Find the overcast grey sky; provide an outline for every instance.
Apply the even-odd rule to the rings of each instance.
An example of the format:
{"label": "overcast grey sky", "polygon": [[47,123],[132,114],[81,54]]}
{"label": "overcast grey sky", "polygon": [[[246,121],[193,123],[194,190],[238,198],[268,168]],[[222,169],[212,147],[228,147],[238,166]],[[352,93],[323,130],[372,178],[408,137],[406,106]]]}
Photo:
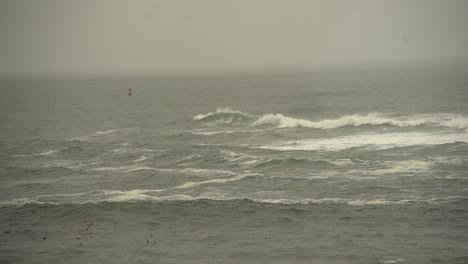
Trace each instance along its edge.
{"label": "overcast grey sky", "polygon": [[305,67],[327,64],[342,65],[414,61],[432,61],[468,58],[468,1],[461,0],[285,0],[76,0],[0,0],[0,75],[48,75],[103,74],[119,73],[128,74],[241,70],[274,68]]}

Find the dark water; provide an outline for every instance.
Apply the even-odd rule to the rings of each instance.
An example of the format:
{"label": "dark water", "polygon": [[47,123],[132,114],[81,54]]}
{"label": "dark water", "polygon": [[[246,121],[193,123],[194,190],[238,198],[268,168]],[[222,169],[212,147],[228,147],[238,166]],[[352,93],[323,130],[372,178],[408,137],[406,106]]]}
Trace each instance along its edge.
{"label": "dark water", "polygon": [[[468,71],[466,67],[447,67],[435,69],[385,70],[299,74],[163,78],[129,80],[1,81],[0,232],[0,262],[7,263],[468,263]],[[133,96],[127,96],[128,87],[133,87]]]}

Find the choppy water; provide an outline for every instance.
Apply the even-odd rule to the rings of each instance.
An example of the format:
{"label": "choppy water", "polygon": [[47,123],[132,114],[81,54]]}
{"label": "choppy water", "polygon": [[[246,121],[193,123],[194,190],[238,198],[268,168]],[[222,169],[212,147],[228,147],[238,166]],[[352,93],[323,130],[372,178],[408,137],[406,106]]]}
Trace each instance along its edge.
{"label": "choppy water", "polygon": [[[64,262],[88,263],[466,263],[468,259],[468,76],[466,67],[440,69],[314,73],[310,74],[174,78],[155,78],[148,80],[76,81],[3,81],[1,85],[0,228],[0,262],[41,263]],[[127,87],[133,87],[133,96],[126,96]]]}

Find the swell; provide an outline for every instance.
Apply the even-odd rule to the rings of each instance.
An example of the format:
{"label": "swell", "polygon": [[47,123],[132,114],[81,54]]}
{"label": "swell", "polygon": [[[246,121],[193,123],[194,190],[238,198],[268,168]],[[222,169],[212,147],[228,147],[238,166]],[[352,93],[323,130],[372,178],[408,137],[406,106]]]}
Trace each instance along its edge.
{"label": "swell", "polygon": [[195,115],[194,120],[215,122],[222,123],[226,123],[245,122],[250,121],[252,126],[273,126],[279,128],[296,128],[301,127],[305,128],[328,129],[332,129],[344,127],[373,126],[385,126],[408,127],[426,126],[445,127],[455,129],[468,129],[468,117],[458,114],[452,113],[417,114],[413,115],[389,116],[384,114],[375,112],[364,115],[357,114],[349,115],[344,115],[335,119],[326,119],[315,121],[287,116],[280,113],[269,113],[260,116],[228,108],[219,108],[214,112],[210,112],[206,114]]}
{"label": "swell", "polygon": [[72,175],[76,173],[72,168],[57,166],[59,167],[26,167],[10,166],[4,168],[7,173],[6,177],[13,179],[21,179],[30,177],[34,177],[36,179],[42,176],[48,176],[53,177],[59,175],[63,176]]}
{"label": "swell", "polygon": [[[25,197],[9,200],[0,201],[0,207],[19,207],[27,205],[79,205],[94,204],[117,203],[193,203],[191,202],[202,203],[231,202],[279,205],[336,205],[359,206],[378,206],[395,205],[418,204],[438,205],[439,204],[455,204],[464,203],[468,200],[468,196],[452,196],[424,199],[393,199],[389,200],[383,199],[363,199],[341,198],[332,198],[328,197],[324,198],[286,199],[285,198],[273,199],[262,199],[245,197],[241,198],[233,197],[234,198],[224,197],[180,195],[156,196],[148,194],[160,191],[158,190],[131,190],[127,191],[109,190],[94,191],[93,194],[99,193],[103,194],[107,197],[88,199],[61,202],[56,199],[58,197],[69,197],[86,195],[88,193],[84,193],[61,195],[44,195],[29,198]],[[48,197],[52,200],[44,199]]]}
{"label": "swell", "polygon": [[103,149],[105,145],[101,143],[92,143],[75,140],[57,139],[59,140],[37,139],[31,139],[33,140],[17,141],[19,142],[10,143],[4,150],[5,153],[17,158],[35,158],[44,157],[69,155],[82,154],[89,156],[93,154],[90,152],[96,152],[96,149]]}

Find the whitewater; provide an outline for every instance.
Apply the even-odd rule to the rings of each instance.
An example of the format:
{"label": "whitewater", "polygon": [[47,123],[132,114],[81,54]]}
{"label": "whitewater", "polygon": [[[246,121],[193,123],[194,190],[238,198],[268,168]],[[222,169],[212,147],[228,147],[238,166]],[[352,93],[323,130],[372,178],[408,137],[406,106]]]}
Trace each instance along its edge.
{"label": "whitewater", "polygon": [[349,126],[363,126],[367,125],[372,126],[386,125],[390,126],[407,127],[415,127],[424,125],[431,126],[437,126],[462,129],[468,128],[468,117],[455,113],[446,113],[426,114],[392,117],[387,117],[380,113],[369,113],[365,115],[354,114],[352,115],[345,115],[335,119],[326,119],[317,121],[313,121],[305,119],[290,117],[279,113],[275,114],[269,113],[260,116],[228,108],[218,108],[216,111],[205,114],[199,114],[193,117],[194,120],[213,120],[217,122],[228,123],[245,120],[254,120],[252,126],[270,125],[279,128],[293,128],[298,127],[324,129],[334,129]]}
{"label": "whitewater", "polygon": [[[467,262],[468,228],[468,89],[466,66],[449,68],[337,73],[329,72],[236,76],[161,77],[145,80],[98,80],[77,82],[70,80],[2,81],[0,147],[0,263],[357,263],[463,263]],[[130,86],[134,96],[126,95]]]}

